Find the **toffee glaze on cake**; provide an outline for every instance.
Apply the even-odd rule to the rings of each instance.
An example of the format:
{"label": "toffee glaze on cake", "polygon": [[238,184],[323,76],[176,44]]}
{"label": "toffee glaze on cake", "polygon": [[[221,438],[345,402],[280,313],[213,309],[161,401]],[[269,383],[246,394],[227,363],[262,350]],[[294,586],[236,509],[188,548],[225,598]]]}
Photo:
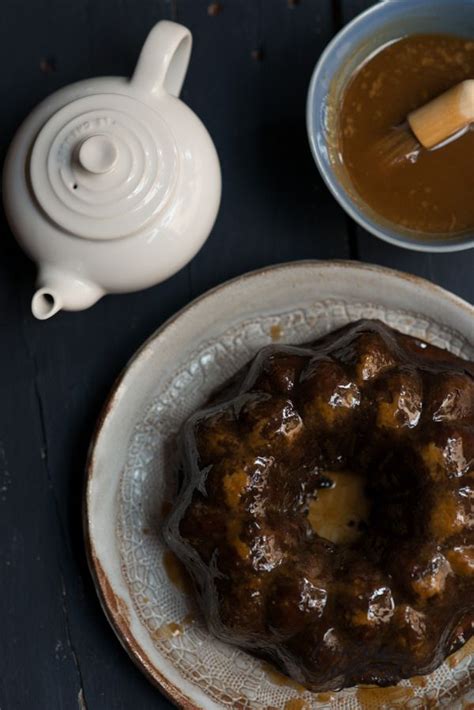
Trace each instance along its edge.
{"label": "toffee glaze on cake", "polygon": [[[189,571],[209,630],[221,639],[272,661],[280,670],[312,690],[336,689],[361,683],[391,685],[403,678],[429,673],[474,634],[474,364],[375,321],[364,320],[347,326],[307,346],[273,345],[263,348],[251,363],[203,409],[186,422],[181,436],[184,476],[183,486],[165,528],[167,542]],[[357,527],[355,535],[318,536],[318,521],[331,506],[317,505],[318,496],[331,494],[332,481],[349,475],[359,480],[359,493],[348,495],[352,501],[363,495],[366,520],[339,520],[339,526]],[[338,484],[331,495],[338,496]]]}

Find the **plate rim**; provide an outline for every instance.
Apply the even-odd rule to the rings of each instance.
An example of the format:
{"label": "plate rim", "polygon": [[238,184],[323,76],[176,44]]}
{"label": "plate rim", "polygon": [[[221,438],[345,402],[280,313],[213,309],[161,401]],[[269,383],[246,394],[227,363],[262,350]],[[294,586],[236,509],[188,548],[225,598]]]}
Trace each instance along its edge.
{"label": "plate rim", "polygon": [[95,552],[91,532],[90,504],[91,488],[95,473],[95,453],[104,427],[115,410],[115,401],[123,383],[132,368],[136,368],[150,343],[154,341],[185,314],[216,294],[240,282],[265,275],[270,272],[312,267],[330,269],[336,267],[342,267],[361,272],[373,272],[394,277],[419,286],[437,296],[451,301],[453,305],[466,311],[468,315],[474,316],[474,306],[458,296],[425,278],[395,269],[374,264],[344,259],[318,260],[314,258],[271,265],[240,274],[213,287],[186,304],[151,333],[128,360],[113,383],[108,395],[98,415],[91,439],[86,460],[82,502],[82,520],[85,550],[89,569],[102,610],[122,646],[132,661],[153,685],[169,700],[177,706],[186,710],[206,710],[205,706],[198,704],[192,700],[161,672],[149,658],[133,634],[121,609],[121,601],[114,592],[111,584]]}

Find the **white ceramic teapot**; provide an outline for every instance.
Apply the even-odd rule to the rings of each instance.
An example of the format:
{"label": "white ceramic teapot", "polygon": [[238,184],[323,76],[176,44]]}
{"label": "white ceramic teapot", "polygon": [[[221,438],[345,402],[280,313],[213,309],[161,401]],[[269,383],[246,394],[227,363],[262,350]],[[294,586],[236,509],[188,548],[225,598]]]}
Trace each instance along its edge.
{"label": "white ceramic teapot", "polygon": [[209,235],[219,207],[221,188],[219,160],[208,132],[194,113],[178,99],[189,61],[192,40],[190,32],[181,25],[165,21],[156,24],[147,38],[132,78],[106,77],[82,81],[61,89],[43,101],[22,124],[10,147],[4,170],[4,203],[8,219],[19,243],[39,266],[38,289],[32,299],[32,311],[37,318],[46,319],[61,309],[79,310],[92,306],[103,294],[138,290],[165,280],[187,263],[196,253]]}

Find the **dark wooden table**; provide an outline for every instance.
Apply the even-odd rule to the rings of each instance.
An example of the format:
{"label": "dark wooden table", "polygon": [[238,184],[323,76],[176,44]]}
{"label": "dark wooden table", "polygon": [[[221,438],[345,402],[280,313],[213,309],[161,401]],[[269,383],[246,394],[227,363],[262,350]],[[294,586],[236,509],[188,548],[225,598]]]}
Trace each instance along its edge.
{"label": "dark wooden table", "polygon": [[2,400],[0,416],[0,710],[162,708],[170,706],[133,665],[118,643],[100,608],[85,562],[81,522],[81,500],[85,455],[95,419],[115,377],[141,342],[171,314],[207,289],[242,272],[276,262],[308,258],[351,258],[386,265],[427,277],[472,302],[474,298],[474,251],[448,255],[421,254],[392,247],[363,232],[347,218],[323,185],[308,149],[304,116],[306,92],[312,68],[325,45],[341,25],[371,3],[357,0],[224,0],[210,3],[204,0],[3,0],[0,25],[1,79],[1,157],[21,119],[47,94],[70,82],[94,75],[130,75],[147,31],[161,18],[174,19],[190,27],[194,36],[194,50],[182,97],[205,122],[218,147],[223,171],[223,199],[217,223],[205,247],[190,265],[165,283],[141,293],[105,298],[90,310],[78,313],[61,313],[48,322],[36,322],[29,311],[36,271],[17,247],[3,218],[0,267],[0,320],[2,331],[0,381]]}

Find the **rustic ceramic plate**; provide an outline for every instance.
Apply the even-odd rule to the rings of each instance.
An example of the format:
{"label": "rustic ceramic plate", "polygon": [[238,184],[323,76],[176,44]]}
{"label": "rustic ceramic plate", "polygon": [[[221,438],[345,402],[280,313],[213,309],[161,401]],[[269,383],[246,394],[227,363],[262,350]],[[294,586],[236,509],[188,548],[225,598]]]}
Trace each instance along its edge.
{"label": "rustic ceramic plate", "polygon": [[432,675],[407,681],[392,689],[353,688],[336,693],[314,694],[284,679],[252,656],[211,638],[193,608],[178,570],[166,550],[160,535],[161,521],[176,482],[175,435],[185,418],[208,399],[210,393],[270,341],[304,343],[360,317],[378,318],[396,328],[446,348],[466,358],[474,359],[474,308],[449,293],[421,279],[377,267],[345,262],[301,262],[270,268],[237,278],[202,296],[169,321],[142,346],[117,383],[104,410],[90,453],[85,510],[85,526],[90,564],[103,607],[120,640],[136,663],[177,704],[186,708],[239,708],[300,710],[314,708],[461,708],[474,699],[474,673],[473,644],[461,650]]}

